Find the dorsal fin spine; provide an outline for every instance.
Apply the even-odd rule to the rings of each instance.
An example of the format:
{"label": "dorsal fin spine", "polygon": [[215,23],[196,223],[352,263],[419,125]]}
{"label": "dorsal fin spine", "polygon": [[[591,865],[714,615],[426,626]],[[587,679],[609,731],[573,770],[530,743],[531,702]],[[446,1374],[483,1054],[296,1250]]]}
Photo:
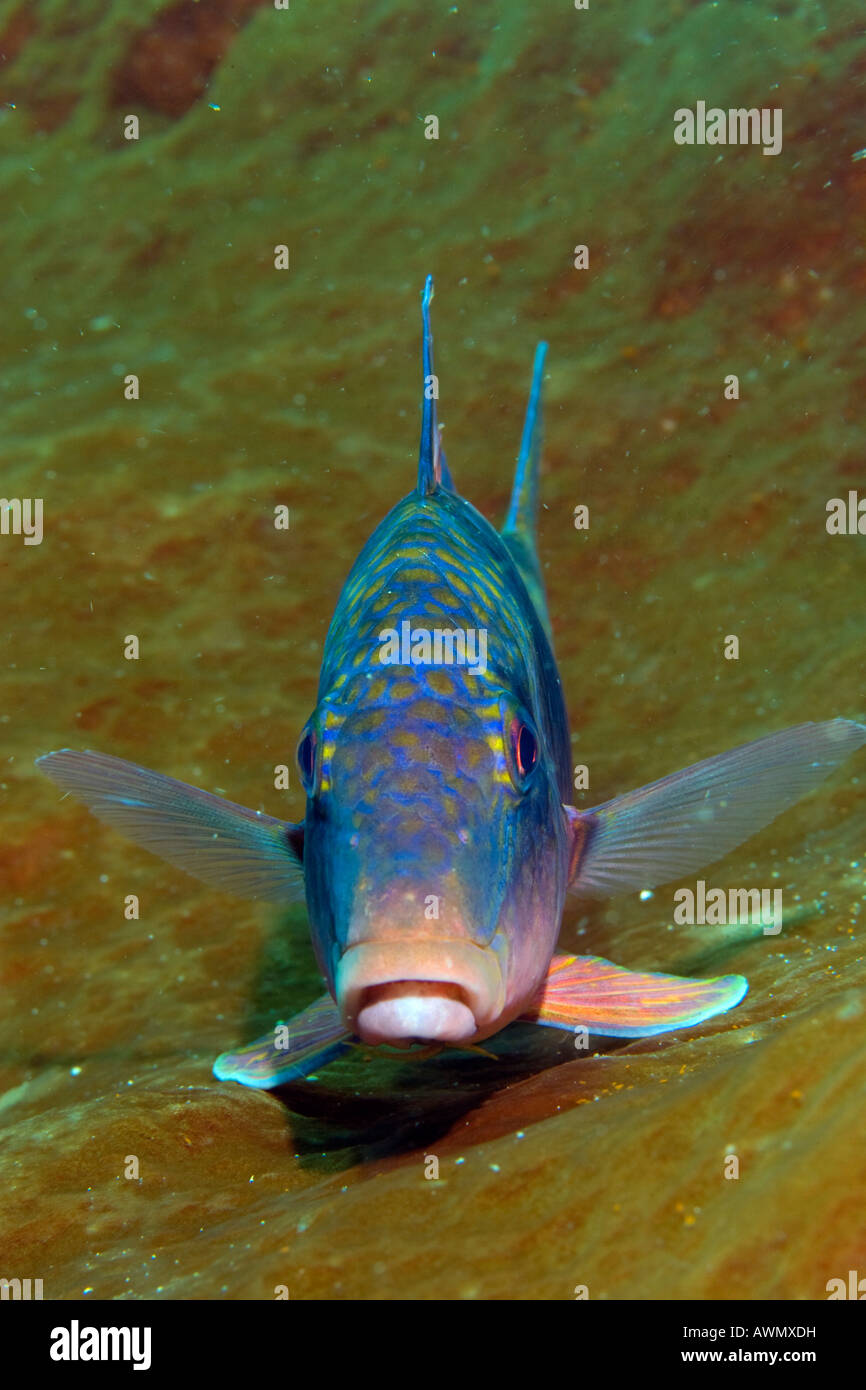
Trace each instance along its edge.
{"label": "dorsal fin spine", "polygon": [[517,533],[533,545],[537,520],[541,442],[541,403],[544,367],[548,344],[540,341],[535,354],[531,387],[508,513],[502,529],[503,533]]}
{"label": "dorsal fin spine", "polygon": [[422,496],[428,496],[435,491],[441,480],[439,461],[440,449],[436,405],[433,366],[432,335],[430,321],[430,305],[434,291],[433,276],[427,275],[422,296],[422,381],[423,393],[422,418],[417,491]]}

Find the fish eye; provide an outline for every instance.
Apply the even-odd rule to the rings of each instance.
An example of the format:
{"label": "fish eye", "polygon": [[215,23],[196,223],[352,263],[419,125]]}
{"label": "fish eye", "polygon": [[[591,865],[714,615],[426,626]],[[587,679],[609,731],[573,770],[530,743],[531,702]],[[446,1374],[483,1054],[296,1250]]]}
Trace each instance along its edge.
{"label": "fish eye", "polygon": [[510,731],[511,750],[517,785],[521,791],[526,784],[538,760],[538,741],[534,730],[526,718],[518,713],[511,718]]}
{"label": "fish eye", "polygon": [[308,794],[312,794],[316,783],[316,754],[318,739],[314,729],[307,729],[299,744],[297,752],[297,760],[304,787]]}

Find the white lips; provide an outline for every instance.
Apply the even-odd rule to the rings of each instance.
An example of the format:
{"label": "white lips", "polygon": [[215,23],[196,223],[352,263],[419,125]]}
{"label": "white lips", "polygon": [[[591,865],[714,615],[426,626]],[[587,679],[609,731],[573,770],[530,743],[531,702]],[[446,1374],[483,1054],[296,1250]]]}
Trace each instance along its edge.
{"label": "white lips", "polygon": [[477,1030],[474,1014],[455,986],[441,982],[402,981],[374,987],[363,992],[356,1025],[359,1035],[368,1043],[420,1040],[458,1043],[470,1039]]}
{"label": "white lips", "polygon": [[497,955],[464,940],[417,940],[368,942],[348,948],[338,966],[335,983],[336,997],[346,1025],[366,1042],[405,1045],[415,1041],[464,1042],[494,1032],[505,1003],[504,983]]}

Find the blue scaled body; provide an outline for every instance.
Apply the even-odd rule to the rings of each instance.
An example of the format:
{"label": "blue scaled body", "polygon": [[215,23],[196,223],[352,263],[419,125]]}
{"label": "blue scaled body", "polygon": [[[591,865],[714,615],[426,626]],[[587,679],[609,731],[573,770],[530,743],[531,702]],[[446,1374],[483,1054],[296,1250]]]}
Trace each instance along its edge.
{"label": "blue scaled body", "polygon": [[747,989],[738,974],[703,981],[629,970],[597,957],[554,954],[567,890],[593,897],[648,888],[691,874],[737,845],[812,788],[866,741],[866,726],[846,718],[803,724],[713,757],[585,812],[571,806],[570,742],[536,545],[545,345],[539,345],[508,516],[499,533],[453,487],[437,423],[428,278],[422,299],[422,430],[417,485],[384,519],[362,550],[345,584],[327,634],[316,705],[299,738],[298,763],[307,798],[303,822],[288,824],[106,754],[63,750],[37,760],[48,776],[133,840],[220,889],[281,903],[305,893],[314,949],[328,992],[256,1041],[216,1059],[215,1075],[263,1089],[302,1078],[354,1044],[472,1046],[518,1019],[629,1038],[695,1025],[736,1005]]}

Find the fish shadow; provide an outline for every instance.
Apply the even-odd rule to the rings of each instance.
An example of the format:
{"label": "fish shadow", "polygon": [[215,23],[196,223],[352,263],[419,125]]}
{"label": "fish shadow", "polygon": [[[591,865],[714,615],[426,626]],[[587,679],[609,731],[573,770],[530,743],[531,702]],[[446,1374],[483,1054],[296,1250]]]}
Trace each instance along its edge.
{"label": "fish shadow", "polygon": [[[413,1060],[413,1054],[357,1045],[351,1052],[306,1079],[276,1087],[268,1092],[286,1107],[287,1145],[303,1168],[331,1173],[370,1161],[397,1156],[428,1146],[449,1131],[459,1120],[504,1089],[574,1057],[571,1034],[517,1022],[483,1044],[484,1052],[451,1048]],[[287,911],[262,945],[243,1027],[244,1039],[266,1032],[279,1019],[287,1020],[324,991],[311,947],[305,910],[300,906]],[[599,1039],[599,1051],[618,1040]]]}
{"label": "fish shadow", "polygon": [[[360,1045],[304,1080],[275,1087],[269,1093],[285,1107],[287,1148],[305,1169],[326,1174],[427,1149],[454,1129],[455,1125],[507,1089],[575,1060],[574,1039],[570,1031],[516,1022],[483,1043],[483,1051],[447,1047],[431,1057]],[[262,947],[244,1026],[245,1039],[267,1031],[279,1019],[287,1020],[324,991],[310,945],[305,910],[297,907],[284,915],[277,930],[267,936]],[[695,947],[676,962],[681,973],[699,975],[712,966],[719,969],[746,944],[742,938]],[[592,1035],[590,1057],[621,1050],[635,1040]],[[522,1108],[515,1096],[514,1129],[520,1129]],[[584,938],[578,950],[593,950]]]}
{"label": "fish shadow", "polygon": [[[518,1022],[483,1044],[486,1055],[454,1047],[412,1062],[360,1044],[348,1057],[331,1064],[318,1078],[281,1086],[270,1092],[286,1105],[288,1136],[302,1168],[327,1172],[428,1149],[463,1119],[499,1093],[575,1057],[570,1034]],[[515,1114],[515,1128],[519,1128],[521,1118]]]}
{"label": "fish shadow", "polygon": [[[573,1041],[569,1033],[517,1022],[483,1044],[484,1052],[447,1048],[430,1057],[359,1045],[309,1078],[273,1088],[270,1092],[286,1108],[286,1146],[305,1169],[329,1173],[427,1148],[471,1112],[502,1091],[574,1057]],[[265,1032],[279,1019],[288,1020],[324,991],[310,944],[305,911],[300,906],[285,913],[262,945],[242,1031],[244,1040]],[[599,1052],[618,1040],[599,1039]]]}

